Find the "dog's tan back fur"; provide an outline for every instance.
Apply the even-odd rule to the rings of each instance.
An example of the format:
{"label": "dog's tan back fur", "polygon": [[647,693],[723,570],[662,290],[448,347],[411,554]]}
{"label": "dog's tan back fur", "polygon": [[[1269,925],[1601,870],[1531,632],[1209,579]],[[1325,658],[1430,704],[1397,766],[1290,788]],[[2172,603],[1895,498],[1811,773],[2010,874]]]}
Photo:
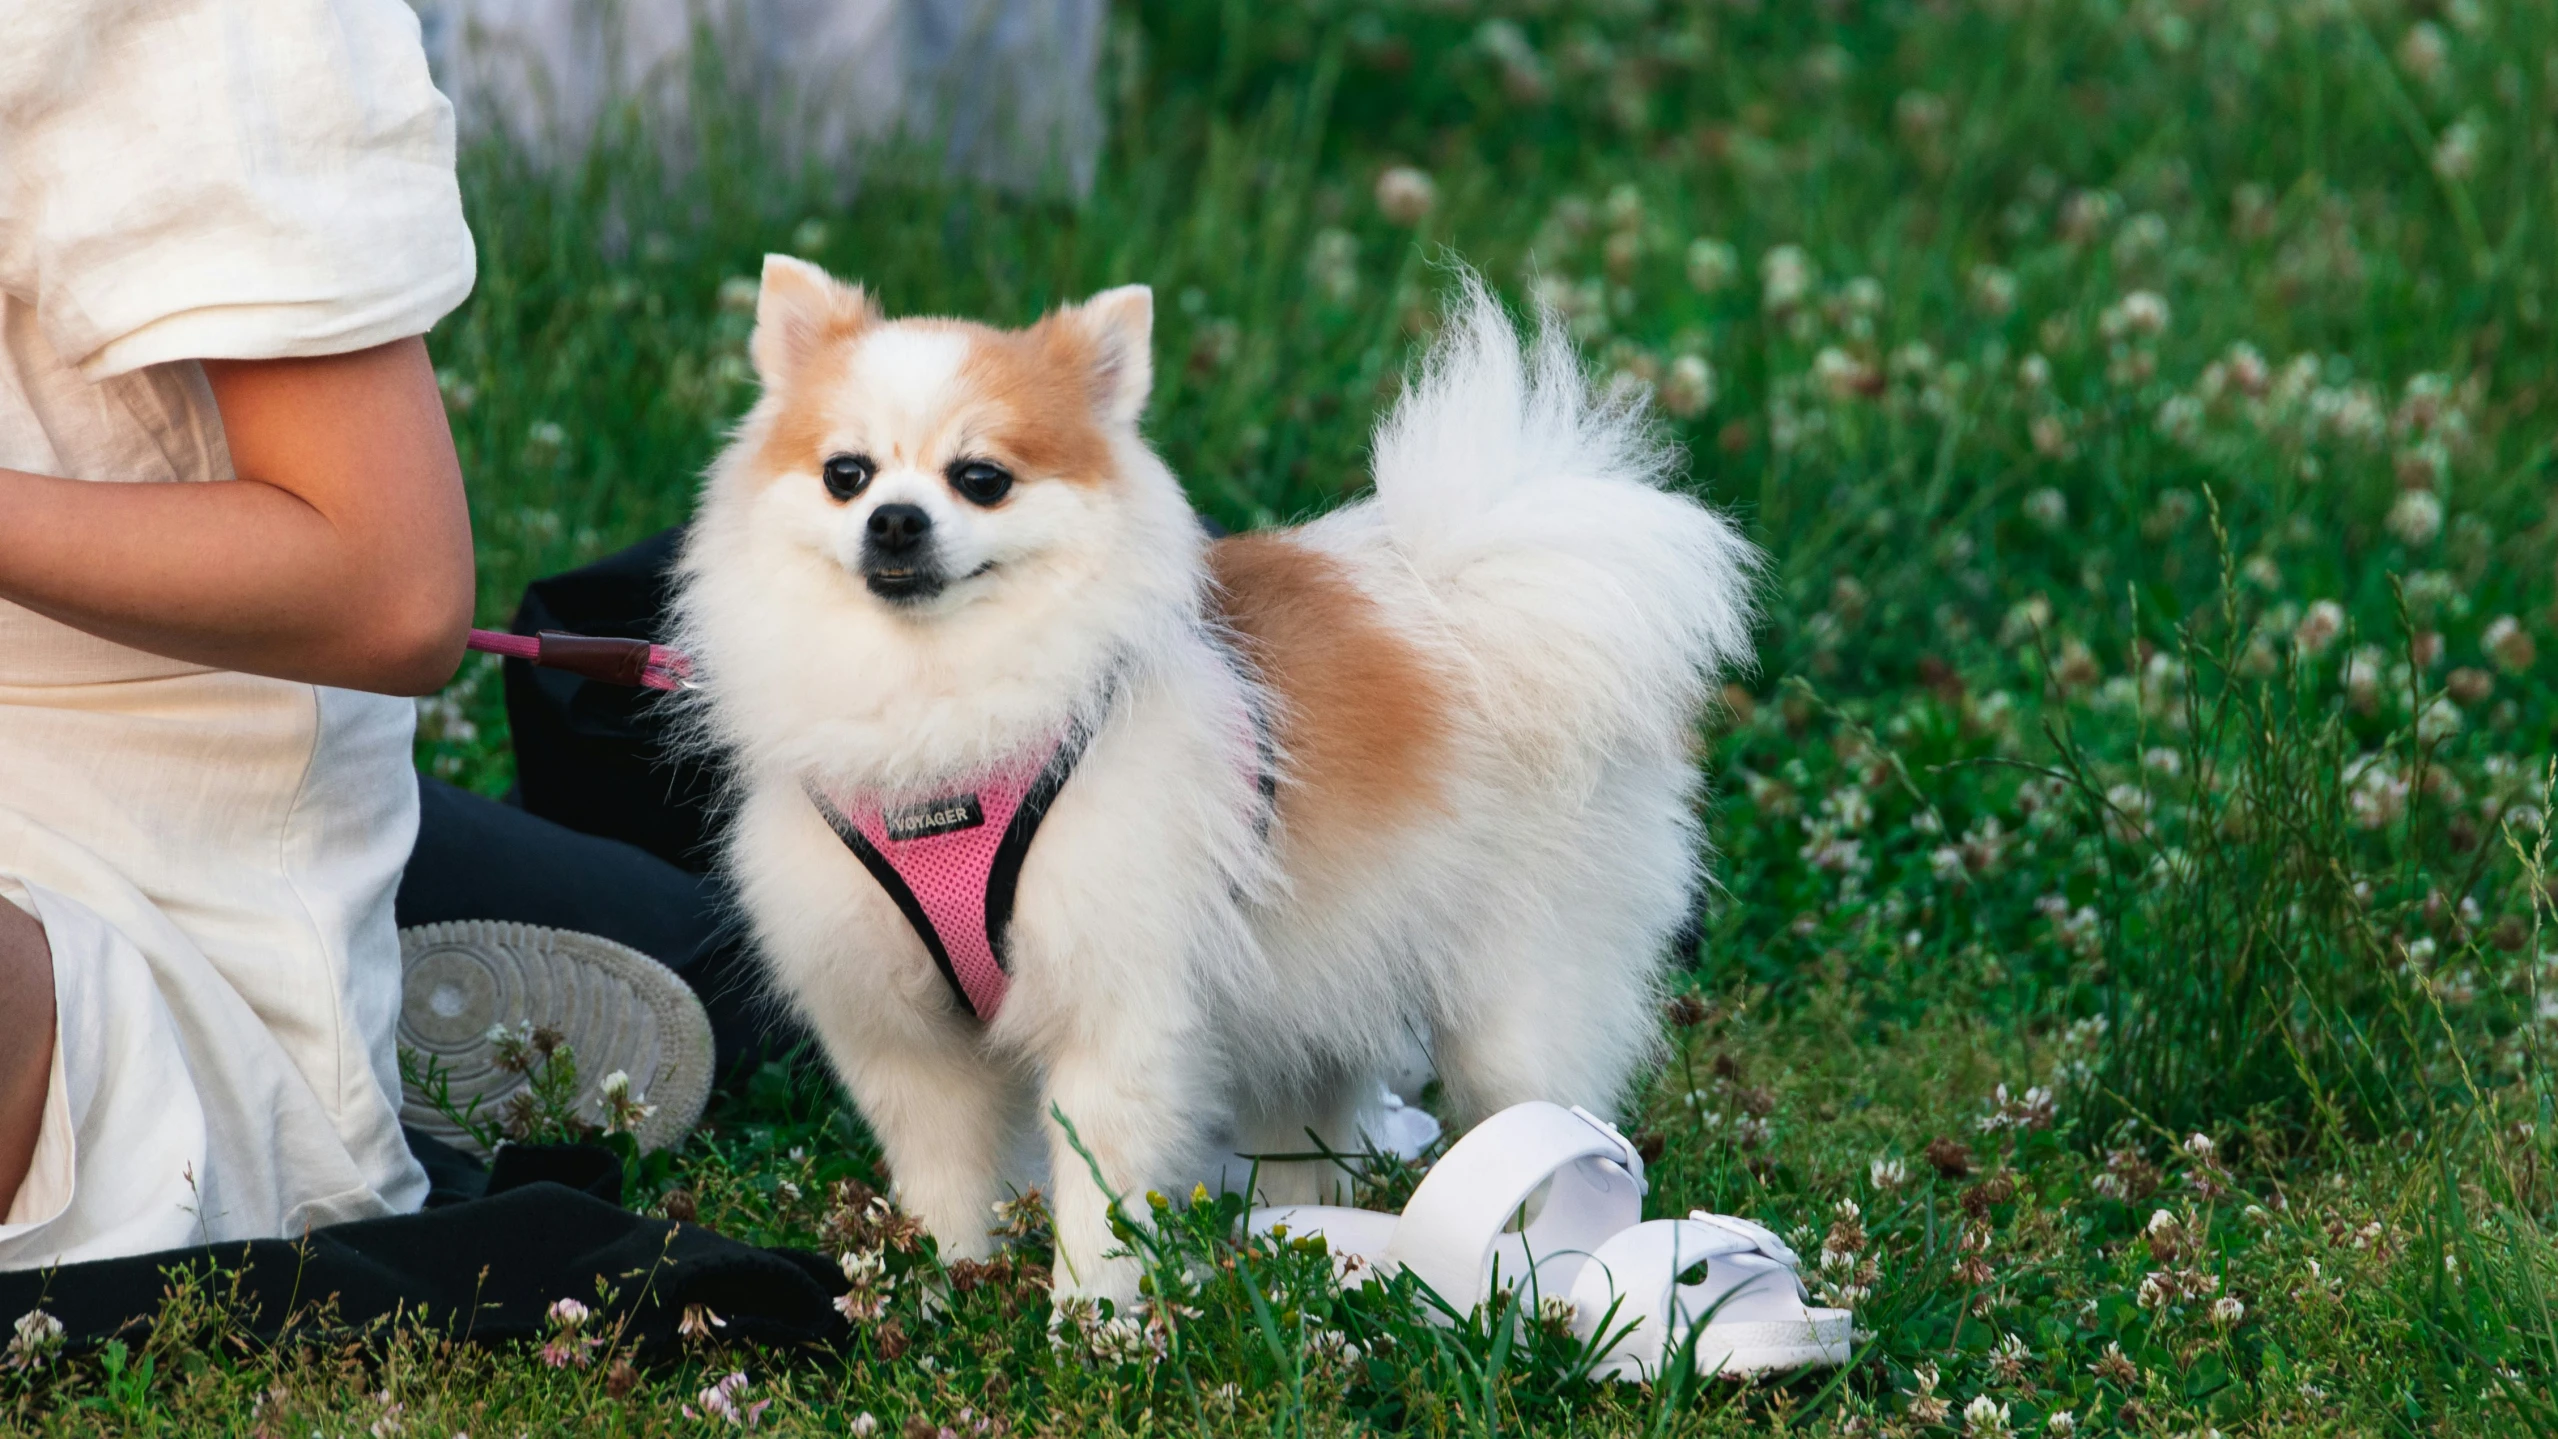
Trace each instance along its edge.
{"label": "dog's tan back fur", "polygon": [[1213,605],[1280,704],[1274,725],[1288,775],[1277,799],[1289,870],[1301,873],[1309,856],[1345,858],[1390,836],[1400,823],[1439,805],[1451,738],[1450,688],[1438,670],[1408,637],[1396,629],[1338,560],[1274,531],[1225,537],[1210,548]]}

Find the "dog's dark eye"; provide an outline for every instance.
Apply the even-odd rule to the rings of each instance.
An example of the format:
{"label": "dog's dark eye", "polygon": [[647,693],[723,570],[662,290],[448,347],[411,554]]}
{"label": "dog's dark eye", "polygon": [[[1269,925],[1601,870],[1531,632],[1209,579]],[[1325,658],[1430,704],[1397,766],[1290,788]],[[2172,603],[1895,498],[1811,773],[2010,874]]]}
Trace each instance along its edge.
{"label": "dog's dark eye", "polygon": [[963,497],[980,506],[991,506],[1002,500],[1013,484],[1013,476],[1001,467],[985,461],[962,461],[954,464],[948,472],[949,483]]}
{"label": "dog's dark eye", "polygon": [[875,472],[873,462],[865,456],[838,454],[826,459],[823,468],[823,481],[828,494],[837,501],[850,501],[869,483]]}

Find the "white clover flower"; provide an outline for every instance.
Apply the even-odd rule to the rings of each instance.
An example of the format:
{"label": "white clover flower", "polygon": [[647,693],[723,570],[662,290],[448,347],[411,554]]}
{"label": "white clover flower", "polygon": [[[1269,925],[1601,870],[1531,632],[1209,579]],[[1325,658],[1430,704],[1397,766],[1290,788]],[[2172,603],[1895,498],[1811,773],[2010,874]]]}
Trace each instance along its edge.
{"label": "white clover flower", "polygon": [[2066,498],[2057,488],[2043,487],[2030,492],[2023,501],[2023,512],[2028,519],[2046,531],[2058,531],[2067,522],[2068,508]]}
{"label": "white clover flower", "polygon": [[2411,547],[2421,547],[2432,543],[2442,532],[2444,516],[2441,499],[2430,490],[2405,490],[2400,493],[2388,513],[2385,523],[2389,531]]}
{"label": "white clover flower", "polygon": [[2107,340],[2130,338],[2154,338],[2167,330],[2170,320],[2170,310],[2163,298],[2150,290],[2137,290],[2126,295],[2100,315],[2099,330]]}
{"label": "white clover flower", "polygon": [[2030,352],[2020,361],[2017,368],[2017,379],[2020,385],[2030,391],[2040,391],[2048,388],[2052,380],[2051,366],[2045,356],[2038,352]]}
{"label": "white clover flower", "polygon": [[2397,51],[2398,62],[2414,78],[2427,86],[2438,86],[2447,77],[2449,62],[2449,45],[2441,28],[2430,21],[2418,21],[2403,37]]}
{"label": "white clover flower", "polygon": [[1436,183],[1427,172],[1412,165],[1391,166],[1382,172],[1375,183],[1374,197],[1381,213],[1392,223],[1408,227],[1417,225],[1431,213],[1437,202]]}
{"label": "white clover flower", "polygon": [[2332,600],[2321,599],[2310,604],[2295,630],[2293,637],[2296,647],[2306,656],[2315,657],[2324,653],[2342,633],[2345,625],[2345,615],[2341,605]]}
{"label": "white clover flower", "polygon": [[14,1321],[12,1338],[4,1351],[0,1351],[0,1367],[12,1370],[29,1369],[46,1362],[64,1346],[66,1330],[59,1318],[40,1308],[25,1312]]}
{"label": "white clover flower", "polygon": [[1993,1401],[1987,1394],[1975,1397],[1963,1410],[1965,1439],[2008,1439],[2014,1432],[2011,1426],[2009,1406]]}
{"label": "white clover flower", "polygon": [[2015,309],[2018,297],[2018,284],[2013,272],[1997,266],[1982,265],[1974,267],[1970,275],[1970,292],[1974,305],[1985,314],[1993,318],[2003,318]]}
{"label": "white clover flower", "polygon": [[574,1331],[584,1324],[592,1312],[588,1306],[573,1298],[560,1298],[547,1311],[548,1320],[560,1329]]}
{"label": "white clover flower", "polygon": [[1808,256],[1801,247],[1789,244],[1774,247],[1763,254],[1759,264],[1764,308],[1772,312],[1790,311],[1800,305],[1810,293],[1815,271]]}
{"label": "white clover flower", "polygon": [[2509,673],[2519,674],[2529,669],[2536,658],[2536,646],[2531,636],[2510,613],[2493,618],[2481,633],[2480,648],[2498,667]]}
{"label": "white clover flower", "polygon": [[1896,1190],[1907,1181],[1909,1171],[1905,1161],[1898,1157],[1882,1156],[1869,1161],[1869,1181],[1874,1188],[1885,1191]]}
{"label": "white clover flower", "polygon": [[1738,277],[1739,261],[1734,247],[1721,239],[1700,238],[1691,242],[1686,252],[1686,272],[1692,286],[1701,293],[1714,293],[1726,288]]}
{"label": "white clover flower", "polygon": [[1357,295],[1360,283],[1357,238],[1346,229],[1328,226],[1313,237],[1307,259],[1307,274],[1315,290],[1334,305],[1346,304]]}
{"label": "white clover flower", "polygon": [[2211,1321],[2224,1327],[2236,1324],[2243,1319],[2246,1311],[2245,1305],[2235,1297],[2224,1295],[2214,1301],[2209,1310]]}
{"label": "white clover flower", "polygon": [[756,309],[761,289],[760,281],[753,277],[739,275],[726,277],[720,284],[717,291],[717,301],[721,309],[750,313]]}
{"label": "white clover flower", "polygon": [[1683,354],[1674,359],[1659,390],[1660,403],[1665,411],[1676,418],[1693,418],[1713,405],[1718,391],[1713,370],[1703,357],[1693,354]]}
{"label": "white clover flower", "polygon": [[2161,434],[2180,444],[2191,445],[2200,437],[2204,418],[2204,407],[2202,401],[2190,394],[2176,394],[2163,402],[2156,414],[2155,425]]}

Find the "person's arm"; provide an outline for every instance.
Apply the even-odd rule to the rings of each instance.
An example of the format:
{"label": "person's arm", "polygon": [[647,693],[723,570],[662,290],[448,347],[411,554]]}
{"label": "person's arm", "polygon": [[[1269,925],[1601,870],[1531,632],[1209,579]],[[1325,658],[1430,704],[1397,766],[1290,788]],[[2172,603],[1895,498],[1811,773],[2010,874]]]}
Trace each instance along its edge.
{"label": "person's arm", "polygon": [[448,680],[460,661],[474,598],[473,558],[463,486],[444,411],[422,339],[412,338],[349,354],[309,359],[203,362],[227,435],[236,481],[194,483],[91,483],[115,476],[48,477],[0,468],[0,597],[102,638],[170,658],[302,681],[396,694],[428,694]]}

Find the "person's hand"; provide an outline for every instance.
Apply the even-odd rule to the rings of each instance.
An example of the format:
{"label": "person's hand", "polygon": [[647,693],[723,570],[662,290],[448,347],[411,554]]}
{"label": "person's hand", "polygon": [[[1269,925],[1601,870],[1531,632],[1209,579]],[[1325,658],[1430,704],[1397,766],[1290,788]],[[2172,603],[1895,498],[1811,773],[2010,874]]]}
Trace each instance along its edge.
{"label": "person's hand", "polygon": [[350,354],[310,359],[204,362],[238,478],[227,483],[106,483],[126,476],[47,477],[0,468],[0,597],[105,639],[175,659],[310,682],[398,694],[430,693],[450,678],[460,659],[473,604],[474,572],[466,502],[451,438],[423,341],[413,338]]}

